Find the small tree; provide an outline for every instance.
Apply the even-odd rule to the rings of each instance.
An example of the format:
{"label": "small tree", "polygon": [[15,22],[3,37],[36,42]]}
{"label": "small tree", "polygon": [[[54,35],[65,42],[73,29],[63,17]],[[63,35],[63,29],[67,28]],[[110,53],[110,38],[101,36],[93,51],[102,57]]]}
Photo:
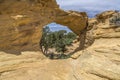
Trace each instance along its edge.
{"label": "small tree", "polygon": [[[43,33],[42,38],[40,44],[40,45],[42,49],[42,50],[45,50],[42,52],[47,53],[50,43],[49,45],[49,38],[50,40],[49,36],[46,36],[50,33],[50,29],[49,26],[45,26],[47,27],[43,28]],[[44,49],[43,48],[44,46]]]}
{"label": "small tree", "polygon": [[75,40],[73,39],[76,39],[76,34],[72,32],[70,32],[67,34],[67,38]]}
{"label": "small tree", "polygon": [[71,45],[74,39],[76,39],[76,35],[75,34],[71,32],[67,33],[67,31],[66,30],[62,30],[53,32],[51,32],[49,26],[46,26],[43,30],[43,36],[42,34],[41,44],[43,52],[47,54],[49,48],[55,48],[55,49],[59,54],[63,55],[66,50],[67,50],[66,47],[67,46]]}

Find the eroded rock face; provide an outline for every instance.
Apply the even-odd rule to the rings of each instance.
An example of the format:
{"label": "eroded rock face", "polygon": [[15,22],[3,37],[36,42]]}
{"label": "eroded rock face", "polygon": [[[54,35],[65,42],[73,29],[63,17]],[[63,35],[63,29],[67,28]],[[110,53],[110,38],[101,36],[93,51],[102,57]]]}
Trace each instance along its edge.
{"label": "eroded rock face", "polygon": [[83,30],[87,25],[87,17],[86,13],[81,13],[75,12],[69,11],[71,12],[66,12],[60,9],[55,0],[8,0],[10,1],[6,0],[3,1],[1,0],[0,5],[0,45],[0,50],[8,51],[18,51],[35,50],[39,50],[39,43],[41,38],[42,32],[42,28],[46,25],[52,22],[54,22],[67,26],[77,34],[79,34],[81,30]]}
{"label": "eroded rock face", "polygon": [[[93,44],[89,47],[83,50],[76,52],[72,57],[71,55],[71,59],[56,60],[52,60],[48,59],[42,55],[41,56],[41,52],[22,52],[22,54],[18,56],[19,55],[16,55],[8,54],[4,52],[0,52],[0,80],[44,80],[120,80],[120,35],[120,28],[119,26],[115,27],[111,27],[107,22],[103,23],[99,23],[96,18],[89,20],[89,26],[90,28],[88,29],[92,36],[95,40]],[[105,18],[108,19],[110,18]]]}
{"label": "eroded rock face", "polygon": [[96,18],[98,22],[100,22],[104,23],[106,20],[107,19],[108,19],[113,16],[113,14],[117,13],[117,11],[113,11],[115,10],[111,11],[106,11],[96,15]]}
{"label": "eroded rock face", "polygon": [[[109,24],[107,21],[117,13],[115,11],[114,14],[111,10],[110,13],[107,11],[108,12],[104,12],[101,14],[99,15],[104,15],[102,14],[106,13],[107,16],[110,16],[104,19],[104,22],[100,21],[97,19],[96,18],[92,19],[89,20],[89,28],[93,28],[88,31],[92,34],[91,37],[93,37],[95,39],[93,44],[88,48],[82,51],[78,52],[73,55],[72,54],[72,58],[77,59],[79,58],[80,64],[78,61],[78,65],[79,63],[81,67],[78,68],[84,70],[87,74],[87,75],[85,78],[85,75],[81,76],[84,77],[81,79],[85,80],[115,80],[119,80],[120,78],[120,47],[120,26],[116,25],[118,26],[114,25],[114,26]],[[77,73],[80,75],[82,75],[79,72]],[[88,78],[86,79],[89,75],[89,79]],[[112,15],[111,16],[111,11],[112,13]],[[82,73],[85,74],[84,72]]]}

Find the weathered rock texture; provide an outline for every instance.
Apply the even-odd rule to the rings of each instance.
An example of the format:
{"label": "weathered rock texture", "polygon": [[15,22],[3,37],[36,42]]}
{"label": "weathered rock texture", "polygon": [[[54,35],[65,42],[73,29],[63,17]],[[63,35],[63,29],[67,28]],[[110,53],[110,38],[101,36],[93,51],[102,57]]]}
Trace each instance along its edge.
{"label": "weathered rock texture", "polygon": [[55,0],[0,0],[0,50],[9,51],[20,51],[35,50],[39,50],[39,43],[41,38],[42,32],[42,28],[46,25],[52,22],[57,22],[55,23],[61,24],[67,26],[77,34],[79,34],[81,30],[83,30],[87,25],[87,17],[86,13],[82,13],[70,11],[66,12],[60,9]]}
{"label": "weathered rock texture", "polygon": [[[94,43],[89,47],[88,48],[81,51],[79,51],[72,56],[71,55],[71,59],[55,60],[50,60],[45,58],[41,53],[42,52],[22,52],[22,54],[18,56],[19,55],[16,55],[8,54],[4,52],[0,52],[0,80],[120,80],[120,26],[111,27],[107,22],[109,18],[106,18],[105,22],[103,23],[99,22],[96,18],[89,20],[89,34],[93,34],[92,35],[88,35],[95,39]],[[104,15],[104,13],[100,14],[103,15]],[[108,12],[107,12],[108,14],[110,13]]]}

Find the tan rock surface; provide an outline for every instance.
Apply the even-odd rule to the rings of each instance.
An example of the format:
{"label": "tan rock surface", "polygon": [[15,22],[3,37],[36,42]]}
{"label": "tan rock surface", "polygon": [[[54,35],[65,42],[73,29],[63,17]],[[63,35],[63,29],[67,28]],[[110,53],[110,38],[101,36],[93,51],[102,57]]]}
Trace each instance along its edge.
{"label": "tan rock surface", "polygon": [[[78,52],[71,56],[71,59],[65,59],[59,60],[61,59],[56,60],[52,60],[48,59],[39,52],[32,52],[26,51],[28,52],[22,52],[22,54],[20,55],[9,54],[4,52],[0,52],[0,80],[120,80],[120,38],[118,37],[114,37],[117,36],[111,33],[111,32],[115,30],[117,30],[118,31],[113,33],[115,33],[119,32],[119,27],[117,28],[110,28],[104,29],[102,30],[107,30],[103,32],[105,33],[99,33],[99,31],[102,31],[100,27],[96,28],[98,29],[93,30],[93,34],[97,32],[98,30],[99,35],[96,35],[94,43],[89,47],[88,48]],[[115,36],[111,37],[108,36],[104,37],[103,34],[110,35],[111,34]]]}
{"label": "tan rock surface", "polygon": [[[5,1],[4,5],[11,5],[10,3],[13,3],[13,4],[10,8],[9,10],[7,10],[3,11],[4,8],[2,2],[0,6],[0,11],[2,11],[0,17],[0,36],[0,50],[2,50],[6,49],[11,50],[11,54],[1,51],[0,54],[0,80],[120,80],[120,38],[119,34],[120,30],[118,25],[118,27],[111,27],[111,25],[108,25],[106,21],[103,23],[98,23],[100,22],[96,19],[92,19],[94,20],[90,21],[89,20],[90,26],[88,26],[93,28],[88,31],[92,34],[92,36],[95,40],[93,44],[89,47],[81,51],[79,51],[73,55],[71,59],[53,60],[48,59],[44,56],[43,56],[41,52],[37,51],[38,52],[32,51],[22,52],[21,55],[16,55],[13,53],[18,53],[19,48],[23,50],[31,50],[36,49],[36,45],[39,41],[42,34],[39,34],[42,27],[52,21],[54,21],[55,17],[47,14],[46,15],[46,11],[52,11],[55,13],[60,11],[62,16],[65,16],[65,19],[63,20],[63,24],[67,25],[67,22],[72,21],[70,16],[80,16],[78,13],[68,12],[66,12],[59,10],[58,7],[56,12],[56,6],[53,7],[54,2],[52,5],[52,9],[55,9],[55,12],[49,8],[47,9],[46,7],[43,9],[42,7],[43,12],[45,11],[44,15],[38,14],[35,13],[41,11],[40,7],[38,6],[44,6],[40,4],[34,5],[32,2],[32,7],[29,6],[27,0],[20,0],[20,2],[16,2],[19,4],[14,4],[15,3],[12,2],[17,0],[12,0],[8,3],[6,2]],[[56,22],[62,23],[58,21],[61,20],[60,14],[58,17],[56,15]],[[70,20],[66,21],[67,19],[65,15],[65,12],[68,17],[69,19]],[[29,7],[29,10],[23,9],[26,7],[24,6]],[[22,3],[23,4],[22,8],[18,8]],[[43,5],[45,6],[49,6],[51,5],[47,4],[47,3]],[[52,0],[47,0],[48,3],[52,1],[55,2]],[[11,11],[11,8],[16,7],[16,9],[12,10]],[[42,0],[42,4],[43,2],[44,3],[45,0]],[[48,18],[48,17],[52,17],[53,19]],[[81,19],[84,15],[80,17]],[[109,17],[105,18],[107,20],[108,18]],[[34,1],[38,1],[40,0],[36,0]],[[75,18],[73,17],[73,21]]]}
{"label": "tan rock surface", "polygon": [[81,30],[83,30],[87,25],[87,17],[86,13],[73,12],[73,11],[66,12],[60,9],[55,0],[35,0],[4,0],[4,1],[0,3],[0,45],[0,50],[5,50],[3,51],[9,52],[14,50],[14,51],[18,50],[17,51],[37,50],[39,50],[39,43],[41,38],[42,32],[42,28],[46,25],[52,22],[54,22],[67,26],[77,34],[79,34]]}
{"label": "tan rock surface", "polygon": [[22,54],[21,55],[17,55],[9,54],[2,52],[0,52],[0,80],[120,80],[120,42],[118,39],[114,38],[112,39],[97,39],[92,46],[81,52],[78,52],[75,54],[79,53],[80,55],[78,59],[70,59],[56,60],[52,60],[48,59],[41,54],[41,52],[22,52]]}
{"label": "tan rock surface", "polygon": [[103,22],[103,23],[107,21],[105,20],[113,16],[113,14],[117,13],[117,12],[113,10],[114,11],[105,11],[101,13],[96,15],[96,20],[97,18],[98,22]]}

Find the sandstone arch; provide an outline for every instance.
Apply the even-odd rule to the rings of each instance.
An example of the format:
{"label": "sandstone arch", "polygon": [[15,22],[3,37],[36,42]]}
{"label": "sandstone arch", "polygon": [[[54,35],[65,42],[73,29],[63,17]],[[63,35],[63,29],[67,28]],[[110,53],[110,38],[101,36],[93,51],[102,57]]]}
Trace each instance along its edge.
{"label": "sandstone arch", "polygon": [[34,0],[36,1],[30,0],[4,0],[4,2],[1,2],[0,5],[0,26],[0,50],[15,50],[20,51],[35,50],[39,50],[39,42],[42,34],[41,31],[43,26],[52,22],[56,22],[56,23],[64,25],[69,27],[74,33],[79,34],[87,25],[87,17],[86,13],[82,12],[83,13],[72,11],[67,11],[67,12],[60,9],[55,0]]}

